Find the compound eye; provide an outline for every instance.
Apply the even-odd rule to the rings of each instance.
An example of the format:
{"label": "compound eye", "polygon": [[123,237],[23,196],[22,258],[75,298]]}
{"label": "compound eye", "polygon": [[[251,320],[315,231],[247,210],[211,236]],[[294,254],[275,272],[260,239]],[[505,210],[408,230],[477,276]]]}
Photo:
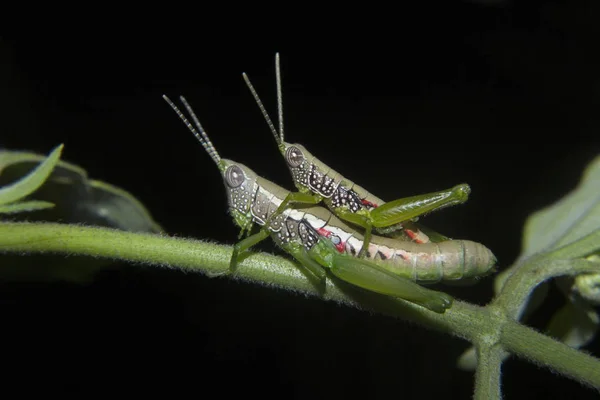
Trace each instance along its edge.
{"label": "compound eye", "polygon": [[236,188],[240,186],[245,180],[245,176],[241,168],[237,165],[233,165],[228,167],[225,173],[225,179],[228,186],[232,188]]}
{"label": "compound eye", "polygon": [[285,158],[288,164],[293,167],[297,167],[301,165],[304,160],[304,155],[300,149],[294,146],[290,146],[286,151],[285,156]]}

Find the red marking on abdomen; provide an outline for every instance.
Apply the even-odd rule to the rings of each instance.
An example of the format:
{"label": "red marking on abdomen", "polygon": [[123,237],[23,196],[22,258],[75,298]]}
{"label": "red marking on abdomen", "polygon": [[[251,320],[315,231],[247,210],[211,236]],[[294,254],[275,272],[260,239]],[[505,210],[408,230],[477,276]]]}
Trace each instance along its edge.
{"label": "red marking on abdomen", "polygon": [[329,238],[331,236],[331,232],[323,228],[318,228],[317,231],[320,235]]}
{"label": "red marking on abdomen", "polygon": [[[328,238],[330,238],[332,235],[331,231],[327,230],[323,228],[318,228],[317,231],[321,236]],[[345,244],[344,242],[340,240],[340,243],[334,245],[338,251],[338,252],[343,253],[344,253],[345,249]]]}
{"label": "red marking on abdomen", "polygon": [[378,206],[378,205],[365,199],[362,199],[361,202],[364,205],[368,207],[375,208],[379,207]]}
{"label": "red marking on abdomen", "polygon": [[421,244],[425,243],[423,240],[419,239],[419,233],[417,233],[409,229],[405,229],[405,231],[410,238],[414,241],[419,244]]}

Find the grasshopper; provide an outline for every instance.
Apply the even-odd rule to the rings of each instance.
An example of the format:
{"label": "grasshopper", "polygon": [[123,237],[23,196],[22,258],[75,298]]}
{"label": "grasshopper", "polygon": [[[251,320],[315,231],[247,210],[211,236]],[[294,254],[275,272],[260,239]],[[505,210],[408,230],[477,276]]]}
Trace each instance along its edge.
{"label": "grasshopper", "polygon": [[[240,253],[270,236],[276,244],[293,257],[321,282],[325,282],[327,269],[336,277],[351,284],[370,291],[407,300],[441,314],[451,306],[453,300],[449,295],[422,287],[416,281],[452,280],[485,274],[495,263],[495,258],[484,245],[467,241],[451,241],[440,243],[417,244],[373,235],[369,248],[369,259],[357,259],[358,249],[363,247],[365,238],[325,208],[316,206],[300,209],[288,207],[278,212],[284,200],[289,196],[290,192],[258,175],[249,168],[237,162],[221,158],[192,109],[184,98],[180,99],[194,122],[194,127],[169,98],[162,96],[200,142],[221,173],[227,194],[229,209],[236,225],[241,228],[240,238],[246,231],[249,236],[235,244],[229,270],[234,271]],[[258,233],[250,234],[254,225],[261,226]]]}
{"label": "grasshopper", "polygon": [[322,201],[336,216],[345,221],[361,227],[365,230],[365,244],[359,252],[359,257],[365,256],[374,229],[379,234],[421,243],[446,241],[450,239],[415,222],[419,217],[432,211],[463,203],[468,199],[470,188],[467,184],[461,184],[446,190],[399,199],[389,202],[385,202],[323,163],[300,144],[291,144],[284,141],[283,110],[279,54],[276,53],[276,76],[279,130],[276,129],[256,91],[244,72],[243,77],[272,132],[289,169],[298,192],[290,193],[278,209],[279,213],[291,203],[306,204],[316,204]]}

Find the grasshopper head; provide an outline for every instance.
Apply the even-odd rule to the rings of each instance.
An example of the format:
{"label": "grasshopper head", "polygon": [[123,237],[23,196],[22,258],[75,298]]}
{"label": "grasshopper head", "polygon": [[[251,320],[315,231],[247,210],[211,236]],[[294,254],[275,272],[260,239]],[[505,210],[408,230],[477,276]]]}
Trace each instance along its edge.
{"label": "grasshopper head", "polygon": [[227,195],[230,212],[234,218],[235,223],[242,228],[248,227],[252,220],[251,208],[255,192],[258,184],[257,180],[258,176],[254,171],[242,164],[226,159],[221,159],[218,165],[221,172]]}
{"label": "grasshopper head", "polygon": [[300,144],[291,144],[284,141],[281,141],[279,148],[291,173],[295,186],[301,191],[310,190],[308,184],[308,178],[311,172],[312,165],[315,158],[305,147]]}

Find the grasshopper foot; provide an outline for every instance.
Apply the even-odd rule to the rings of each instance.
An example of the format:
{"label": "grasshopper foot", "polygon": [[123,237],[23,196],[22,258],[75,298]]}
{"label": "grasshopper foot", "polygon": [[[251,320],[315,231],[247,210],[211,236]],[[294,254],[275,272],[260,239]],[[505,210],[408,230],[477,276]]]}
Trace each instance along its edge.
{"label": "grasshopper foot", "polygon": [[441,292],[434,292],[432,291],[429,298],[418,303],[428,309],[432,311],[437,313],[442,314],[451,307],[453,302],[453,298],[449,295],[445,293]]}

